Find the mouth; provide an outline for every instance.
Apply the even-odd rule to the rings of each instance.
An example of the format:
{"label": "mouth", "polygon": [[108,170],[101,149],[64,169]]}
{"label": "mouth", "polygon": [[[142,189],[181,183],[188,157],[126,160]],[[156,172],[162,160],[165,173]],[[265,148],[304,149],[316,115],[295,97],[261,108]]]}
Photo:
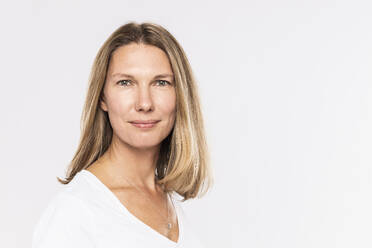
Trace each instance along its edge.
{"label": "mouth", "polygon": [[139,128],[151,128],[155,126],[159,121],[160,123],[160,120],[138,120],[134,121],[128,122],[135,126]]}

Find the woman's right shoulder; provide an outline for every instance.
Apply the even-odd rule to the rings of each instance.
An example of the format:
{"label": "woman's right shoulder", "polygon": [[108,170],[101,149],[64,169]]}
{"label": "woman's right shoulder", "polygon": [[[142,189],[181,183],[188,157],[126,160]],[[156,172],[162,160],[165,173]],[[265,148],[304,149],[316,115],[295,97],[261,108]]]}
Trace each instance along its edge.
{"label": "woman's right shoulder", "polygon": [[87,208],[82,200],[68,190],[61,190],[56,195],[51,198],[42,213],[37,223],[34,228],[33,235],[32,247],[58,247],[62,244],[66,246],[71,244],[65,242],[70,242],[76,239],[76,244],[88,244],[79,242],[83,240],[80,232],[84,230],[84,226],[90,225],[89,220],[92,220],[87,215]]}
{"label": "woman's right shoulder", "polygon": [[57,213],[58,212],[63,212],[70,215],[82,210],[82,208],[84,208],[82,200],[78,198],[78,196],[67,190],[64,189],[59,191],[48,201],[43,213],[42,212],[42,216],[45,216]]}

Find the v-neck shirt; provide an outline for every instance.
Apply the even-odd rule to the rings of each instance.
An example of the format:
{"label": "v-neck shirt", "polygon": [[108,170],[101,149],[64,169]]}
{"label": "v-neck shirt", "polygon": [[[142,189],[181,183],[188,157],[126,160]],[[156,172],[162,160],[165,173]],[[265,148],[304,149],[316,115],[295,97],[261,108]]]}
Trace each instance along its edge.
{"label": "v-neck shirt", "polygon": [[78,247],[91,248],[140,248],[145,247],[160,248],[202,248],[204,247],[190,224],[186,215],[181,205],[180,196],[176,193],[172,193],[170,196],[173,202],[178,221],[179,233],[177,243],[161,234],[151,227],[143,222],[128,210],[108,187],[90,171],[83,169],[77,173],[73,179],[66,185],[53,197],[45,209],[34,229],[32,243],[32,248],[52,248],[66,247],[73,248]]}

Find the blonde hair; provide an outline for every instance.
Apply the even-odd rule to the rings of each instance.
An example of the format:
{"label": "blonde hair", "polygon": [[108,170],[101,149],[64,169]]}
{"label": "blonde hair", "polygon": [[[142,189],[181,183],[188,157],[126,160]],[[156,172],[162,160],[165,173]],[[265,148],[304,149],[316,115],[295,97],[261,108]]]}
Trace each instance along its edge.
{"label": "blonde hair", "polygon": [[184,51],[175,38],[164,28],[158,24],[130,22],[120,27],[112,33],[99,50],[95,58],[89,78],[87,95],[81,118],[81,134],[78,148],[68,167],[65,180],[56,177],[61,184],[68,184],[78,172],[88,167],[102,155],[108,148],[111,142],[113,131],[107,113],[99,107],[99,103],[102,98],[104,85],[108,67],[112,53],[119,47],[134,42],[138,44],[142,43],[148,45],[156,46],[164,51],[168,57],[174,74],[176,95],[176,115],[174,127],[170,133],[162,142],[156,166],[155,175],[156,181],[164,187],[165,192],[175,191],[183,197],[183,201],[193,198],[202,196],[210,189],[214,182],[212,171],[210,165],[210,160],[198,91],[190,65]]}

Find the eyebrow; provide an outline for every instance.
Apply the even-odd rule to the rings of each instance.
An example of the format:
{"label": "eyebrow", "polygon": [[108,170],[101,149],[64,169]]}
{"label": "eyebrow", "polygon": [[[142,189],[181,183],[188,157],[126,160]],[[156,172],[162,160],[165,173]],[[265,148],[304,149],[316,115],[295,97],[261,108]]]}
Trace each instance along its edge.
{"label": "eyebrow", "polygon": [[[132,75],[123,73],[115,73],[110,76],[113,78],[120,77],[122,76],[130,78],[135,78]],[[154,77],[154,79],[161,78],[173,78],[174,75],[173,74],[169,74],[163,73],[165,74],[159,74]]]}

